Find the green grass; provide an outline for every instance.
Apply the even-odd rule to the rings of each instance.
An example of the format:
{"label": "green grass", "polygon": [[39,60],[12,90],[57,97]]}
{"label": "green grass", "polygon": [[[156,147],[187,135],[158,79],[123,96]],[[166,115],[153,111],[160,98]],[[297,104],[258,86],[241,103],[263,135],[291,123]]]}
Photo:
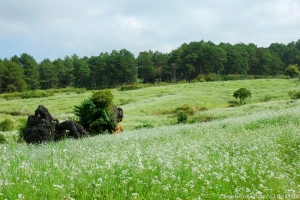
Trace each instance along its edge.
{"label": "green grass", "polygon": [[[177,122],[177,119],[173,112],[177,108],[185,104],[193,107],[196,111],[195,115],[191,116],[189,121],[203,121],[207,118],[215,119],[230,116],[226,114],[228,110],[229,102],[236,99],[233,96],[234,91],[242,87],[250,90],[252,94],[252,98],[247,100],[248,105],[257,104],[267,95],[272,99],[269,101],[281,101],[289,100],[288,91],[298,90],[298,86],[295,80],[283,79],[264,79],[262,80],[223,81],[219,82],[187,83],[181,84],[142,88],[142,89],[127,91],[119,91],[113,88],[114,104],[122,107],[125,115],[122,125],[125,130],[131,130],[138,126],[145,124],[150,124],[156,127],[163,125],[173,124]],[[7,118],[16,120],[16,129],[20,123],[19,120],[26,120],[28,116],[34,114],[35,110],[40,104],[46,106],[53,117],[62,120],[75,117],[73,113],[74,105],[79,105],[85,99],[89,98],[94,91],[89,91],[80,94],[72,93],[59,93],[51,97],[31,99],[12,100],[8,101],[0,98],[0,122]],[[240,110],[240,115],[245,114],[249,111]],[[208,109],[204,113],[200,108]],[[223,110],[221,115],[219,109]],[[217,108],[217,112],[213,111]]]}
{"label": "green grass", "polygon": [[298,195],[300,191],[300,138],[299,131],[300,104],[298,103],[292,107],[258,112],[240,117],[235,117],[218,120],[208,123],[198,123],[185,125],[163,126],[158,128],[127,131],[118,135],[105,135],[79,140],[69,140],[37,146],[14,144],[16,145],[0,145],[0,166],[2,170],[0,174],[0,198],[17,199],[18,195],[27,199],[177,199],[220,199],[234,195],[243,199],[247,196],[257,198],[267,197],[273,195]]}
{"label": "green grass", "polygon": [[[125,113],[123,125],[125,131],[117,135],[103,135],[77,140],[67,140],[35,146],[15,143],[12,138],[9,143],[0,145],[0,199],[194,199],[300,199],[300,136],[299,132],[300,122],[300,102],[290,102],[287,90],[297,90],[298,86],[294,80],[248,80],[222,82],[183,84],[144,88],[137,90],[120,92],[114,89],[115,104],[119,105],[121,99],[131,99],[121,106]],[[45,105],[54,117],[61,119],[72,117],[72,108],[90,96],[91,92],[81,94],[60,94],[49,98],[0,102],[0,113],[7,112],[17,107],[21,113],[29,112],[33,113],[39,104]],[[245,105],[237,107],[228,107],[228,101],[233,100],[233,92],[242,87],[246,88],[252,92],[252,97]],[[185,104],[194,108],[195,113],[189,117],[190,124],[176,124],[176,116],[173,110]],[[154,128],[131,130],[141,124],[151,124]],[[273,96],[269,102],[259,102],[266,95]],[[4,114],[16,120],[27,116],[13,116]],[[205,118],[211,118],[209,123],[200,122]],[[8,137],[16,131],[3,133]]]}

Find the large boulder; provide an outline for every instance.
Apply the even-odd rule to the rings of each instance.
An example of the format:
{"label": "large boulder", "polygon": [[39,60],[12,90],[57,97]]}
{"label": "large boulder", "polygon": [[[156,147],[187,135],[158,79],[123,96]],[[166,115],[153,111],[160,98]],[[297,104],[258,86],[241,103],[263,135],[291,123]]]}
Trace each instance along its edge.
{"label": "large boulder", "polygon": [[40,104],[35,111],[35,115],[29,116],[26,125],[25,131],[23,132],[23,136],[26,142],[27,143],[38,144],[43,142],[56,141],[63,139],[67,137],[78,138],[83,137],[89,135],[83,128],[83,127],[70,120],[65,121],[61,123],[56,119],[52,117],[47,108]]}

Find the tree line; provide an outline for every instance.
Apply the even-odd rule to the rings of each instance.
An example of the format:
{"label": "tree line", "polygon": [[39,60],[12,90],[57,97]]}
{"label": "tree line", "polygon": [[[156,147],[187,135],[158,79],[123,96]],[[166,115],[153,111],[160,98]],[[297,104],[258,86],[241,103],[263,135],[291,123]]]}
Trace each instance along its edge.
{"label": "tree line", "polygon": [[217,45],[210,41],[206,42],[204,41],[185,43],[169,53],[162,53],[158,51],[143,51],[136,57],[130,51],[123,49],[119,51],[114,50],[110,53],[106,52],[98,55],[89,57],[85,56],[80,58],[78,55],[66,56],[52,61],[47,58],[39,63],[31,55],[24,53],[19,56],[16,55],[11,58],[0,59],[0,93],[9,92],[20,92],[29,90],[59,88],[74,87],[93,89],[133,83],[140,81],[144,83],[164,82],[191,81],[195,79],[200,75],[214,74],[223,75],[235,74],[246,75],[283,75],[286,69],[291,65],[300,66],[300,39],[296,42],[291,42],[287,45],[279,43],[272,43],[268,48],[260,47],[252,43],[248,44],[240,43],[234,45],[227,43],[221,43]]}

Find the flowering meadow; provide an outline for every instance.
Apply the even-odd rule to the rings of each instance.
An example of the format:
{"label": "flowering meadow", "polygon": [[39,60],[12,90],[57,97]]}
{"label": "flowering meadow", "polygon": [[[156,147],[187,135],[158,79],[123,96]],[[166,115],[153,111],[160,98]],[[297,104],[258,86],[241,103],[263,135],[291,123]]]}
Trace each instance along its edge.
{"label": "flowering meadow", "polygon": [[177,125],[126,131],[117,135],[104,135],[76,140],[69,139],[56,143],[51,143],[39,145],[11,144],[0,145],[0,199],[112,199],[237,199],[300,199],[300,102],[294,102],[282,108],[260,110],[246,115],[223,118],[206,123],[181,124]]}

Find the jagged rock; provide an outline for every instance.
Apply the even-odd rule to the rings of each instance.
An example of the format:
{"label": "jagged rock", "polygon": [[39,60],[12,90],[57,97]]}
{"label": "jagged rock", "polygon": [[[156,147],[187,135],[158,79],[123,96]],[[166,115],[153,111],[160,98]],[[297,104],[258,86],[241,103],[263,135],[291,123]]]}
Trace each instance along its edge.
{"label": "jagged rock", "polygon": [[123,109],[119,107],[113,107],[113,111],[115,115],[116,113],[117,117],[117,121],[118,123],[121,122],[124,116],[123,111]]}
{"label": "jagged rock", "polygon": [[113,107],[113,112],[116,116],[116,119],[117,125],[113,127],[109,127],[108,131],[113,134],[115,134],[119,133],[123,131],[123,129],[119,122],[121,122],[124,116],[123,109],[119,107]]}
{"label": "jagged rock", "polygon": [[26,128],[23,134],[23,136],[26,142],[27,143],[40,144],[38,143],[53,141],[57,141],[67,137],[79,138],[89,135],[83,128],[83,127],[70,120],[65,121],[61,123],[56,119],[52,117],[47,108],[40,104],[35,112],[35,115],[29,116],[26,124]]}
{"label": "jagged rock", "polygon": [[[55,134],[55,138],[53,139],[57,140],[55,141],[60,140],[67,136],[68,137],[72,137],[77,139],[81,137],[87,136],[88,134],[83,128],[82,126],[77,124],[74,121],[68,120],[61,123],[57,123],[59,124],[56,126]],[[65,132],[68,131],[68,134]]]}

